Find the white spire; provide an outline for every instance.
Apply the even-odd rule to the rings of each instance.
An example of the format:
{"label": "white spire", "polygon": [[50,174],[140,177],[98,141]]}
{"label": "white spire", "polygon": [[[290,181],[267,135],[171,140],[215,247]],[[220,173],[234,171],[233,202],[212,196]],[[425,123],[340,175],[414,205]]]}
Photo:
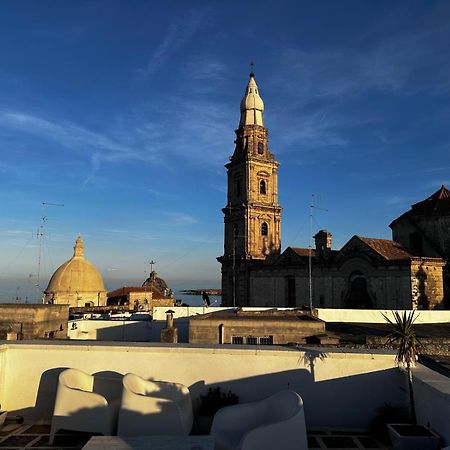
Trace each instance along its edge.
{"label": "white spire", "polygon": [[239,126],[241,127],[247,125],[255,125],[264,126],[263,119],[264,104],[262,99],[259,94],[259,90],[257,85],[255,81],[253,72],[251,72],[249,81],[246,90],[245,94],[241,102],[240,108],[241,112],[240,122]]}

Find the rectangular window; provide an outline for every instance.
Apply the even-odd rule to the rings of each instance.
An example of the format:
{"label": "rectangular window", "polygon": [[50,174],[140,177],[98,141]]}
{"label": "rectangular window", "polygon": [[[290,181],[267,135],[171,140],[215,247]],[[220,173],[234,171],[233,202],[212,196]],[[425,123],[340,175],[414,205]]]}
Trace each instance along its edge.
{"label": "rectangular window", "polygon": [[248,336],[247,339],[247,344],[252,345],[257,345],[258,341],[257,337],[252,336]]}
{"label": "rectangular window", "polygon": [[244,342],[244,340],[242,336],[232,336],[232,344],[243,344]]}
{"label": "rectangular window", "polygon": [[259,338],[259,344],[262,345],[273,345],[273,336],[264,336]]}

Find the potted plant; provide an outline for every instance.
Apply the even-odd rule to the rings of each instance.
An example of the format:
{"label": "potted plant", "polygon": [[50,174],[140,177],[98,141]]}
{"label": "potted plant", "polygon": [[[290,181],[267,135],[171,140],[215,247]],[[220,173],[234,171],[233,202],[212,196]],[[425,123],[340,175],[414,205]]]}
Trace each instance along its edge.
{"label": "potted plant", "polygon": [[198,431],[202,434],[208,434],[211,427],[212,421],[215,414],[218,410],[226,406],[237,404],[239,401],[239,397],[234,393],[230,391],[227,393],[223,392],[219,386],[215,388],[209,388],[206,395],[200,395],[201,404],[197,420]]}
{"label": "potted plant", "polygon": [[411,419],[409,424],[388,424],[389,433],[395,450],[436,450],[439,443],[439,437],[426,427],[417,424],[412,375],[412,368],[415,364],[418,348],[421,344],[416,335],[414,330],[413,325],[417,317],[414,310],[408,313],[405,310],[402,315],[396,311],[394,313],[394,321],[390,320],[387,316],[383,315],[386,321],[390,324],[391,332],[388,336],[386,344],[390,346],[394,345],[398,346],[396,357],[396,361],[399,367],[405,368],[408,381],[408,388],[410,404],[410,417]]}

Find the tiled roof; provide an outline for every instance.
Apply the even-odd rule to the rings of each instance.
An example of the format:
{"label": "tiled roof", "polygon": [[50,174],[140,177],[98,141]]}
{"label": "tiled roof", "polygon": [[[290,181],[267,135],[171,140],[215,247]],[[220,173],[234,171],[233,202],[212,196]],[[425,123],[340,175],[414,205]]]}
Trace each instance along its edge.
{"label": "tiled roof", "polygon": [[424,215],[446,215],[450,214],[450,191],[443,184],[440,189],[426,199],[413,205],[412,206],[412,212],[417,214]]}
{"label": "tiled roof", "polygon": [[371,238],[356,236],[359,239],[387,260],[403,260],[410,259],[413,255],[406,251],[401,245],[396,242],[391,240]]}
{"label": "tiled roof", "polygon": [[311,256],[315,257],[315,249],[304,248],[300,248],[290,247],[296,254],[302,257],[308,257],[309,255],[309,251],[311,251]]}
{"label": "tiled roof", "polygon": [[159,296],[163,296],[161,292],[155,288],[148,286],[140,287],[142,286],[125,286],[112,291],[111,291],[107,293],[107,297],[110,298],[117,297],[126,296],[131,292],[151,292],[155,295]]}
{"label": "tiled roof", "polygon": [[414,217],[414,215],[425,216],[446,216],[450,215],[450,191],[443,184],[440,189],[424,200],[412,205],[411,209],[392,221],[390,228],[398,221],[405,219]]}

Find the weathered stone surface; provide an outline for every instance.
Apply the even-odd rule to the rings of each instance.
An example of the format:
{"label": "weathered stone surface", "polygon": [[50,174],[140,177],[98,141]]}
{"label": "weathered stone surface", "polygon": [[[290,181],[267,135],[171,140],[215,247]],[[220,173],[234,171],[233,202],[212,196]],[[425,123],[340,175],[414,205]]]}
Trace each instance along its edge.
{"label": "weathered stone surface", "polygon": [[7,333],[17,333],[19,339],[56,338],[67,338],[67,325],[69,314],[69,305],[41,305],[19,304],[0,304],[0,338],[5,340]]}

